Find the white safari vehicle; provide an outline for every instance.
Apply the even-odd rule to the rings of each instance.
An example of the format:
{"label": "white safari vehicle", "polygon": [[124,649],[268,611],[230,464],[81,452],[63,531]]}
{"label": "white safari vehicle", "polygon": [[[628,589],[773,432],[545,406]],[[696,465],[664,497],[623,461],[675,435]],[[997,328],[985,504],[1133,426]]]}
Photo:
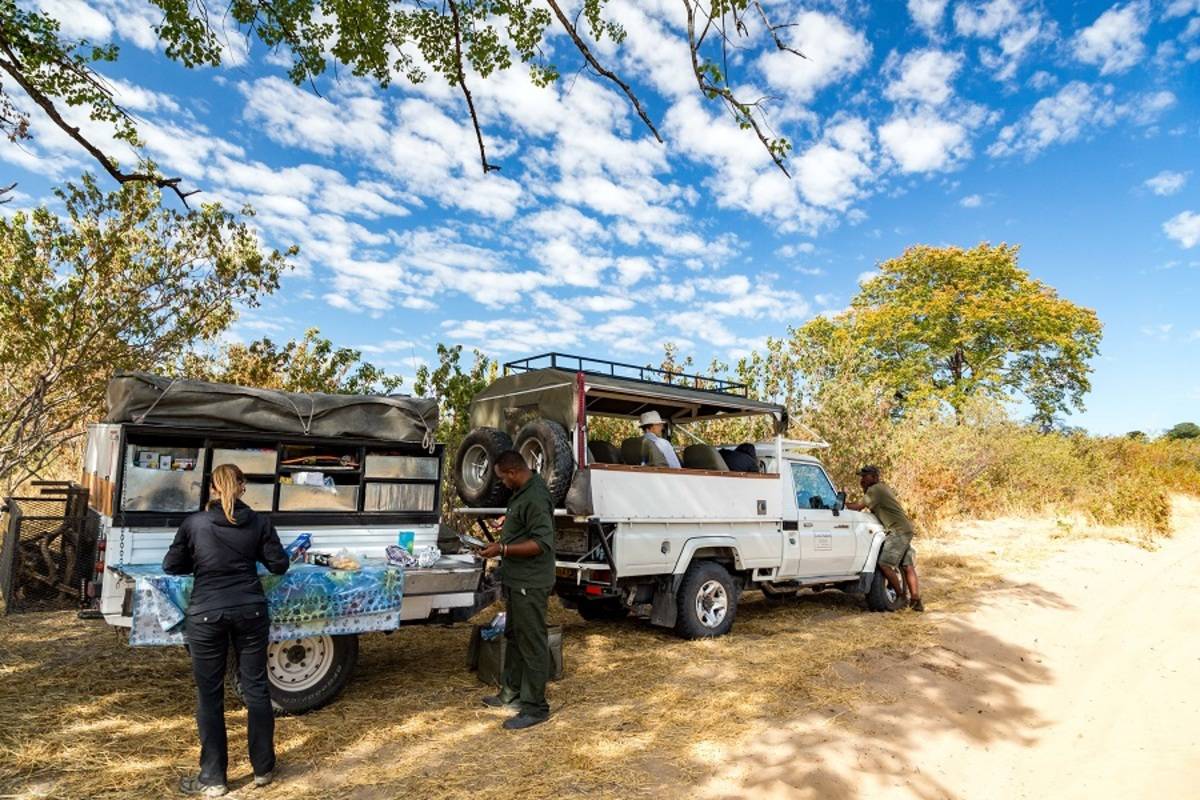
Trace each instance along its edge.
{"label": "white safari vehicle", "polygon": [[[475,398],[470,409],[473,429],[458,452],[455,477],[468,514],[484,516],[503,513],[504,488],[491,475],[491,463],[498,451],[515,446],[544,477],[561,506],[556,512],[557,594],[587,619],[618,618],[633,613],[690,638],[722,635],[732,628],[741,592],[754,588],[773,598],[807,589],[835,588],[864,595],[871,611],[895,611],[901,604],[875,565],[885,532],[872,514],[848,510],[820,462],[809,453],[827,444],[783,438],[788,422],[785,407],[747,399],[747,387],[726,381],[560,354],[549,354],[505,365],[505,374]],[[681,451],[682,470],[653,465],[660,455],[635,436],[617,444],[588,438],[588,421],[600,416],[632,419],[652,409],[670,424],[668,436]],[[740,445],[740,455],[702,443],[686,431],[689,423],[766,414],[776,435],[768,440]]]}
{"label": "white safari vehicle", "polygon": [[[380,397],[304,395],[136,375],[119,375],[109,386],[109,422],[89,426],[83,481],[88,489],[91,521],[98,528],[97,573],[88,591],[108,624],[128,628],[133,624],[136,577],[160,565],[183,517],[207,506],[211,469],[225,463],[237,464],[247,476],[246,504],[270,514],[285,547],[304,532],[311,536],[312,550],[335,553],[344,549],[359,559],[384,559],[387,545],[410,543],[415,550],[438,544],[443,449],[431,439],[437,413],[435,402],[398,396]],[[330,618],[324,633],[272,642],[267,653],[272,697],[278,711],[300,713],[332,701],[348,680],[357,660],[359,633],[391,630],[401,623],[464,620],[496,595],[484,585],[482,562],[470,554],[444,555],[430,568],[405,570],[399,613]]]}

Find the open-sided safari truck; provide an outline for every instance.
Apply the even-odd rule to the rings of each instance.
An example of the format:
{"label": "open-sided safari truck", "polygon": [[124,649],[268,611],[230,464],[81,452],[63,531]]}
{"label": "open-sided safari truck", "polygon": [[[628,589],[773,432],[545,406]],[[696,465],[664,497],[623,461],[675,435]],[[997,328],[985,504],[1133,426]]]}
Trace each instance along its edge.
{"label": "open-sided safari truck", "polygon": [[[866,595],[871,610],[895,610],[901,603],[877,570],[876,561],[885,533],[871,514],[847,510],[820,462],[808,453],[825,442],[786,440],[787,414],[785,407],[747,398],[747,387],[724,380],[554,353],[505,364],[505,375],[475,397],[469,410],[472,428],[457,454],[454,475],[468,514],[484,516],[502,514],[507,492],[491,470],[498,452],[515,447],[546,480],[556,501],[557,594],[586,618],[620,618],[632,612],[690,638],[721,635],[732,627],[741,591],[756,588],[775,598],[805,588],[837,588]],[[588,438],[588,420],[599,416],[634,420],[654,410],[673,427],[677,446],[685,436],[691,441],[681,451],[682,470],[654,464],[659,453],[636,436],[617,443]],[[729,454],[687,433],[689,423],[766,414],[776,436],[751,445],[755,471],[733,471]]]}
{"label": "open-sided safari truck", "polygon": [[239,465],[248,480],[243,501],[256,510],[270,514],[285,547],[303,533],[310,534],[312,551],[346,552],[361,562],[361,569],[345,571],[295,563],[285,576],[263,576],[273,623],[267,665],[276,710],[300,713],[332,701],[354,671],[360,633],[392,631],[404,622],[464,620],[495,597],[483,584],[481,562],[470,554],[443,555],[429,568],[396,569],[385,564],[385,547],[398,544],[416,551],[438,544],[443,449],[434,440],[438,409],[434,401],[407,397],[300,394],[127,374],[115,376],[108,389],[108,421],[89,427],[84,476],[100,537],[96,579],[91,590],[107,623],[130,629],[131,645],[185,644],[183,617],[191,579],[164,575],[160,564],[183,517],[207,506],[211,471],[221,463]]}

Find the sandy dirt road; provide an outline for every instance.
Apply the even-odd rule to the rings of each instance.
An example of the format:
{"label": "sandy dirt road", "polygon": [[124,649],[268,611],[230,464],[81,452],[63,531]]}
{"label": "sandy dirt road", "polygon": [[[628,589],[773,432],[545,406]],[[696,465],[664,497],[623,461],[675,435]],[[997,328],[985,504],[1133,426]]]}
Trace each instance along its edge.
{"label": "sandy dirt road", "polygon": [[901,660],[882,655],[867,667],[847,668],[842,677],[863,681],[887,696],[887,702],[871,703],[839,716],[811,714],[763,728],[752,744],[723,753],[724,768],[701,788],[707,797],[826,798],[1200,798],[1200,503],[1181,499],[1176,506],[1176,534],[1153,552],[1112,541],[1086,539],[1068,542],[1060,552],[1024,571],[1012,566],[994,588],[981,594],[963,611],[938,612],[938,644]]}

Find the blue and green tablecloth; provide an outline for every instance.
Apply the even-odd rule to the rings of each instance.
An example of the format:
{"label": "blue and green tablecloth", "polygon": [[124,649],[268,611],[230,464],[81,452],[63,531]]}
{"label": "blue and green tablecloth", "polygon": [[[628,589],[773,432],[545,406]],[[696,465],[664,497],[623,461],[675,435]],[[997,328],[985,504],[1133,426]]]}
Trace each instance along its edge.
{"label": "blue and green tablecloth", "polygon": [[[261,577],[269,608],[272,642],[322,634],[337,635],[393,630],[399,626],[405,572],[382,561],[365,560],[360,570],[347,571],[307,564],[294,564],[285,575],[279,576],[264,573]],[[120,565],[115,570],[135,581],[130,645],[176,645],[185,643],[185,614],[192,587],[192,577],[167,575],[156,565]]]}

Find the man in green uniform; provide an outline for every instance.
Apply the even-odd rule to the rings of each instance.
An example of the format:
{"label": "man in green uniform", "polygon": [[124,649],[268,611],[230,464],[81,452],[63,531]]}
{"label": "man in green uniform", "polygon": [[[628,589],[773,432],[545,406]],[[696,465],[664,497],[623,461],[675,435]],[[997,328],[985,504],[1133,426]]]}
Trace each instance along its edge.
{"label": "man in green uniform", "polygon": [[[881,481],[879,468],[872,466],[865,466],[859,471],[860,483],[865,499],[865,503],[846,503],[846,507],[855,510],[869,510],[879,519],[887,534],[879,555],[879,565],[892,588],[901,596],[905,593],[904,584],[908,586],[909,607],[915,611],[924,612],[915,565],[915,552],[910,545],[915,530],[891,487]],[[903,582],[900,574],[903,569]]]}
{"label": "man in green uniform", "polygon": [[484,558],[502,558],[499,571],[507,613],[504,633],[506,640],[502,686],[499,695],[483,698],[487,706],[516,708],[517,715],[505,721],[503,728],[514,730],[524,729],[545,721],[550,711],[545,695],[551,667],[546,621],[548,599],[555,581],[555,560],[552,498],[542,477],[530,470],[521,454],[515,451],[506,451],[497,457],[494,468],[498,477],[513,493],[508,505],[499,540],[480,552]]}

